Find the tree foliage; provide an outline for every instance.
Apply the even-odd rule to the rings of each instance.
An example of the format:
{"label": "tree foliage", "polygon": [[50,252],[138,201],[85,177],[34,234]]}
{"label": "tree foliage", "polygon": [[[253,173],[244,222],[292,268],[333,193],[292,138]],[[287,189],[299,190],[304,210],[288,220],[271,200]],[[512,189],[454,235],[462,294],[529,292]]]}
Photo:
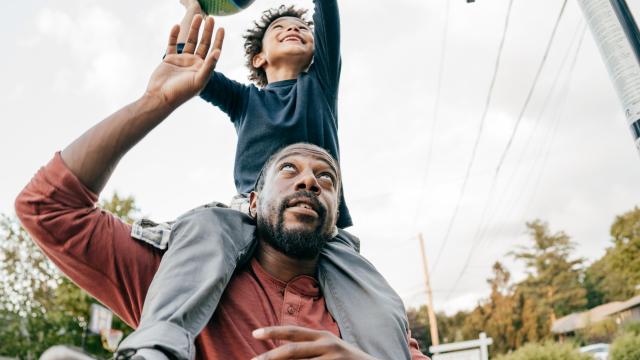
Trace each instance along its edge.
{"label": "tree foliage", "polygon": [[[65,277],[44,255],[15,218],[0,214],[0,315],[0,355],[14,356],[23,359],[35,359],[48,348],[58,344],[81,346],[84,330],[87,324],[91,304],[96,301]],[[101,202],[101,207],[131,223],[137,212],[133,197],[120,198],[116,192],[112,197]],[[87,336],[86,341],[86,348],[89,352],[106,358],[109,354],[102,348],[100,340],[97,336]],[[122,321],[114,317],[113,328],[124,330],[126,334],[131,331]]]}
{"label": "tree foliage", "polygon": [[[430,325],[426,306],[423,306],[418,309],[409,309],[407,312],[412,337],[418,341],[421,350],[426,353],[433,342],[430,333]],[[465,319],[469,315],[465,312],[460,312],[452,316],[447,316],[443,313],[436,314],[436,319],[438,326],[440,342],[444,343],[460,341],[464,340],[461,330]]]}
{"label": "tree foliage", "polygon": [[610,230],[612,246],[608,248],[604,256],[590,266],[585,273],[585,286],[588,292],[590,306],[596,306],[608,302],[625,300],[637,294],[640,283],[640,208],[636,208],[616,218]]}
{"label": "tree foliage", "polygon": [[569,236],[562,232],[551,234],[546,223],[537,220],[526,224],[534,244],[529,247],[521,247],[512,253],[515,258],[524,262],[528,273],[528,278],[518,285],[518,289],[527,297],[536,297],[539,311],[543,311],[542,315],[549,326],[557,318],[585,308],[586,304],[585,298],[586,292],[580,281],[583,259],[571,259],[575,244],[571,242]]}
{"label": "tree foliage", "polygon": [[610,350],[610,360],[635,360],[640,359],[640,335],[632,333],[625,333],[616,339],[613,343]]}
{"label": "tree foliage", "polygon": [[[494,263],[492,277],[487,280],[491,292],[488,298],[482,300],[471,312],[456,314],[456,319],[441,337],[457,335],[455,341],[477,339],[482,331],[495,340],[490,349],[491,354],[502,354],[512,351],[532,342],[543,342],[552,338],[550,331],[551,324],[555,318],[584,309],[587,303],[585,299],[586,293],[581,282],[582,259],[571,257],[575,246],[564,232],[551,233],[546,223],[537,220],[526,224],[531,239],[528,246],[520,247],[510,253],[516,260],[522,262],[527,271],[527,278],[517,283],[511,283],[511,273],[499,262]],[[420,309],[409,318],[413,321],[412,331],[417,332],[427,327],[426,310]],[[445,315],[438,315],[438,323],[448,324],[449,320]],[[424,334],[430,346],[430,337],[422,331],[420,335]]]}
{"label": "tree foliage", "polygon": [[512,353],[498,357],[497,360],[594,360],[589,354],[580,353],[572,344],[561,344],[548,342],[544,344],[531,343],[524,346]]}

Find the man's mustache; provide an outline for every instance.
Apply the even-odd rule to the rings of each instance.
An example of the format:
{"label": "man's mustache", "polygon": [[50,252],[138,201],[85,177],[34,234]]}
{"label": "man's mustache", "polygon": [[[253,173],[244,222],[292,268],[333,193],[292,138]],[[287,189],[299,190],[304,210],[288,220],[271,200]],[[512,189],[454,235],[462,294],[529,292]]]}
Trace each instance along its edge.
{"label": "man's mustache", "polygon": [[315,212],[316,211],[318,214],[319,218],[323,219],[326,214],[326,208],[322,205],[318,199],[318,197],[315,193],[305,190],[301,190],[287,196],[281,201],[280,208],[280,214],[284,213],[284,212],[289,206],[288,204],[293,200],[300,199],[304,199],[308,201]]}

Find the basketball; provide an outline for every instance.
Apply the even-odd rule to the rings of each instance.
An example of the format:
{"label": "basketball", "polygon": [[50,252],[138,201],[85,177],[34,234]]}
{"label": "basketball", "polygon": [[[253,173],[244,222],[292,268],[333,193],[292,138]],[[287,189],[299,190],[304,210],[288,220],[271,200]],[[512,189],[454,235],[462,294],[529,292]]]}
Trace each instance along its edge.
{"label": "basketball", "polygon": [[231,15],[239,12],[251,5],[255,0],[198,0],[200,4],[202,9],[205,13],[209,15],[218,16]]}

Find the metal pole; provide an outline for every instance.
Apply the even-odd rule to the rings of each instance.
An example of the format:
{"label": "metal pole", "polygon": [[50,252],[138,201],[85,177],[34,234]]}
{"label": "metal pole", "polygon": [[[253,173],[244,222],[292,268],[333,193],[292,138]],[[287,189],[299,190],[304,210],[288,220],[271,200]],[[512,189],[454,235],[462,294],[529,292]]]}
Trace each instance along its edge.
{"label": "metal pole", "polygon": [[624,0],[578,0],[600,51],[602,57],[607,67],[617,93],[623,105],[626,118],[632,134],[637,150],[640,152],[640,45],[637,27]]}
{"label": "metal pole", "polygon": [[637,61],[640,63],[640,32],[633,16],[625,0],[611,0],[612,7],[617,16],[631,46],[636,56]]}
{"label": "metal pole", "polygon": [[430,332],[432,343],[435,346],[439,345],[439,337],[438,332],[437,321],[433,305],[432,291],[431,287],[428,267],[428,263],[425,251],[424,240],[421,232],[418,236],[420,243],[421,252],[423,261],[423,266],[425,278],[425,284],[427,292],[427,297],[428,303],[427,302]]}

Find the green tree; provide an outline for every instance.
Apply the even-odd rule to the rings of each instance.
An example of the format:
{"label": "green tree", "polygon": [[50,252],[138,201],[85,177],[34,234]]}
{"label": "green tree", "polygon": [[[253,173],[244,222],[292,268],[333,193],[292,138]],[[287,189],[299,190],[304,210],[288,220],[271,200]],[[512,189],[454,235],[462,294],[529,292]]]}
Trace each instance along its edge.
{"label": "green tree", "polygon": [[510,273],[502,264],[496,263],[493,267],[493,277],[488,280],[491,290],[490,296],[481,302],[466,318],[463,329],[463,335],[466,339],[477,338],[478,334],[483,331],[494,340],[494,345],[490,348],[493,355],[512,351],[530,342],[539,342],[550,339],[551,324],[556,318],[584,308],[586,304],[585,296],[586,292],[580,281],[582,259],[572,259],[573,244],[567,235],[562,232],[551,234],[546,223],[534,221],[526,224],[531,238],[531,245],[521,247],[510,253],[515,259],[523,262],[527,271],[527,279],[515,284],[510,284]]}
{"label": "green tree", "polygon": [[610,230],[612,246],[608,248],[604,256],[595,262],[586,270],[584,285],[588,292],[589,303],[590,307],[613,301],[625,300],[637,294],[640,283],[640,208],[636,207],[634,209],[616,218]]}
{"label": "green tree", "polygon": [[[427,306],[424,305],[417,309],[413,308],[408,309],[407,313],[412,337],[418,341],[421,350],[426,353],[429,347],[433,344],[430,332],[430,323],[429,323]],[[436,314],[436,319],[438,326],[439,338],[441,343],[447,343],[465,340],[462,336],[462,327],[465,319],[469,313],[461,311],[452,316],[448,316],[442,312]]]}
{"label": "green tree", "polygon": [[541,345],[533,343],[525,346],[510,354],[498,357],[497,360],[593,360],[593,358],[588,354],[581,353],[570,344],[561,344],[549,342]]}
{"label": "green tree", "polygon": [[[22,359],[35,359],[49,347],[58,344],[81,345],[84,329],[87,325],[90,306],[96,301],[61,274],[57,269],[44,255],[15,218],[0,214],[0,304],[0,355],[15,356]],[[102,208],[113,213],[130,223],[138,212],[133,197],[120,198],[117,193],[100,203]],[[89,352],[105,358],[109,354],[102,349],[100,338],[91,335],[86,342],[86,347]],[[119,319],[114,318],[113,328],[123,330],[126,334],[132,330]]]}
{"label": "green tree", "polygon": [[640,336],[632,333],[625,333],[618,337],[613,343],[610,350],[610,359],[615,360],[635,360],[640,359]]}
{"label": "green tree", "polygon": [[490,349],[492,354],[504,353],[517,347],[517,313],[514,311],[517,304],[514,297],[513,288],[510,282],[511,274],[500,262],[496,262],[493,266],[493,277],[487,280],[491,288],[491,293],[488,299],[480,302],[480,303],[465,320],[463,331],[465,338],[469,339],[478,338],[480,332],[484,332],[494,340],[494,344]]}
{"label": "green tree", "polygon": [[581,283],[581,266],[584,259],[570,259],[575,245],[564,232],[551,234],[546,223],[537,220],[526,224],[534,244],[528,247],[520,247],[515,251],[511,253],[515,259],[524,261],[527,271],[527,278],[518,285],[518,292],[527,299],[535,299],[535,304],[529,304],[526,308],[537,313],[542,327],[535,338],[542,339],[546,338],[553,321],[560,317],[585,308],[587,301],[585,300],[586,292]]}

